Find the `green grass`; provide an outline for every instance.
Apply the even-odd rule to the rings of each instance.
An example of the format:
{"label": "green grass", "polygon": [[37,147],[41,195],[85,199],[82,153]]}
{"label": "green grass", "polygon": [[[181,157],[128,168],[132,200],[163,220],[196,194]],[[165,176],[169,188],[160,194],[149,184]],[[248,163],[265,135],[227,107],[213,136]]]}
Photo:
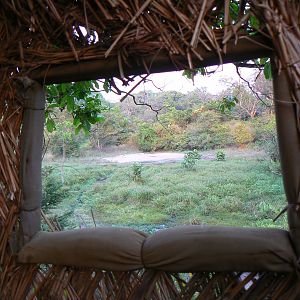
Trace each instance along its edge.
{"label": "green grass", "polygon": [[[161,225],[172,226],[176,224],[217,224],[235,226],[253,226],[286,227],[286,217],[281,217],[275,224],[271,221],[281,210],[285,204],[285,197],[283,189],[281,176],[272,173],[269,169],[269,163],[265,161],[258,161],[254,159],[229,159],[225,161],[199,161],[195,170],[186,170],[179,164],[144,165],[142,169],[142,182],[133,181],[133,171],[132,166],[105,166],[101,165],[96,167],[77,164],[66,165],[64,174],[65,186],[60,185],[60,168],[55,166],[51,175],[57,182],[55,193],[59,192],[60,202],[55,206],[47,210],[50,215],[56,214],[61,216],[60,220],[70,227],[77,227],[82,221],[92,226],[91,209],[98,224],[111,224],[133,226],[138,228],[159,226]],[[45,187],[50,176],[44,180]]]}

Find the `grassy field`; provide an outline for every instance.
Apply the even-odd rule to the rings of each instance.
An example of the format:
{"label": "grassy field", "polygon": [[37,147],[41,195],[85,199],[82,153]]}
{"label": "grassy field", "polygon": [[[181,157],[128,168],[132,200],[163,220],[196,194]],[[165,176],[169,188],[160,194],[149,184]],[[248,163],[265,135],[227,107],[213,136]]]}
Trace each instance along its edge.
{"label": "grassy field", "polygon": [[218,224],[236,226],[286,227],[286,217],[281,217],[275,224],[271,221],[281,210],[285,204],[285,197],[282,184],[281,176],[270,171],[270,162],[249,158],[244,159],[229,159],[225,161],[199,161],[195,170],[185,170],[180,163],[149,165],[142,165],[142,182],[133,181],[133,165],[108,165],[88,166],[84,164],[69,163],[65,165],[63,176],[59,164],[53,163],[44,166],[44,196],[44,205],[47,213],[50,217],[55,215],[64,227],[93,226],[94,221],[97,225],[105,224],[126,225],[150,231],[153,229],[181,224]]}

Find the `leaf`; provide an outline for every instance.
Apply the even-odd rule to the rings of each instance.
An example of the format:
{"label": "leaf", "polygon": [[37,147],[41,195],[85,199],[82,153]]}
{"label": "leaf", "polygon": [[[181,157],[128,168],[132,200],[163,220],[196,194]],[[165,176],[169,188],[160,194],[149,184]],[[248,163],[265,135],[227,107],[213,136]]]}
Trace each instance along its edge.
{"label": "leaf", "polygon": [[96,118],[96,122],[102,122],[106,119],[105,118],[103,115],[99,114],[98,114]]}
{"label": "leaf", "polygon": [[272,75],[271,66],[270,62],[266,62],[264,68],[264,75],[267,80],[268,80],[272,79]]}
{"label": "leaf", "polygon": [[237,16],[239,11],[239,7],[238,4],[237,4],[233,2],[231,2],[230,5],[230,10],[231,16],[234,20]]}
{"label": "leaf", "polygon": [[73,111],[75,106],[74,101],[74,99],[70,97],[68,97],[67,102],[67,108],[68,112],[72,112]]}
{"label": "leaf", "polygon": [[251,27],[253,27],[255,29],[259,29],[260,27],[260,23],[258,19],[254,16],[250,16],[249,22],[250,22]]}
{"label": "leaf", "polygon": [[46,127],[49,133],[50,131],[50,133],[53,132],[55,129],[55,123],[53,119],[47,119],[46,123]]}
{"label": "leaf", "polygon": [[188,79],[192,79],[194,75],[193,74],[191,70],[184,70],[182,74],[184,76]]}
{"label": "leaf", "polygon": [[269,59],[270,58],[260,58],[258,64],[264,65],[265,64],[266,64]]}
{"label": "leaf", "polygon": [[110,84],[108,79],[105,79],[103,86],[104,89],[106,93],[109,93],[111,89]]}
{"label": "leaf", "polygon": [[100,89],[100,87],[98,81],[93,81],[93,84],[96,89]]}
{"label": "leaf", "polygon": [[82,128],[82,125],[79,125],[79,126],[75,128],[75,133],[77,136],[80,132]]}
{"label": "leaf", "polygon": [[76,127],[78,127],[81,122],[80,118],[78,117],[74,117],[73,121],[73,125]]}
{"label": "leaf", "polygon": [[65,93],[67,89],[67,88],[66,84],[62,83],[64,84],[61,84],[61,89],[62,93]]}
{"label": "leaf", "polygon": [[[103,97],[100,92],[96,94],[92,91],[94,87],[99,87],[99,82],[95,81],[84,81],[72,83],[56,84],[47,86],[47,100],[49,104],[47,108],[49,109],[47,113],[47,120],[46,124],[48,131],[52,132],[56,129],[53,119],[49,118],[50,113],[56,111],[53,109],[57,108],[61,111],[65,109],[73,116],[74,120],[70,125],[75,127],[77,131],[82,129],[86,132],[90,130],[92,124],[103,121],[103,117],[100,113],[107,108],[102,106],[101,101]],[[111,87],[108,78],[105,82],[106,91],[109,92]]]}
{"label": "leaf", "polygon": [[51,103],[51,104],[47,106],[47,109],[59,107],[59,104],[57,103]]}

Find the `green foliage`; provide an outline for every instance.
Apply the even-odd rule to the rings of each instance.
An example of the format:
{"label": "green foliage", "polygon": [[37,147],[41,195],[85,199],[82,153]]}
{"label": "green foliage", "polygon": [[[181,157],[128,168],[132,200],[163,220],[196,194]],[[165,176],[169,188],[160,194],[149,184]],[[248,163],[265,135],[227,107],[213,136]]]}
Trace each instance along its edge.
{"label": "green foliage", "polygon": [[253,16],[250,16],[249,21],[250,26],[255,29],[259,29],[260,25],[259,18],[258,20],[255,16],[251,15]]}
{"label": "green foliage", "polygon": [[263,68],[264,74],[265,79],[269,80],[272,79],[272,75],[271,66],[270,58],[258,58],[260,59],[256,59],[255,62],[258,66],[259,65],[263,66],[264,70]]}
{"label": "green foliage", "polygon": [[95,81],[88,81],[71,83],[55,84],[47,86],[47,98],[46,121],[46,127],[49,132],[53,132],[56,128],[55,119],[55,113],[58,110],[62,111],[66,109],[73,119],[73,125],[75,128],[75,132],[78,133],[82,130],[86,133],[88,133],[91,127],[91,125],[104,120],[102,113],[102,111],[106,109],[101,102],[104,99],[100,93],[92,93],[94,88],[99,88],[98,82],[94,80]]}
{"label": "green foliage", "polygon": [[254,141],[254,138],[253,131],[250,124],[248,124],[245,122],[244,122],[238,121],[240,122],[236,122],[233,127],[233,134],[235,141],[236,145],[242,146],[243,145],[248,144]]}
{"label": "green foliage", "polygon": [[105,120],[103,122],[92,125],[90,133],[90,143],[93,148],[99,148],[107,146],[117,146],[126,142],[133,133],[134,129],[133,121],[127,117],[123,115],[118,107],[114,107],[103,113],[104,118]]}
{"label": "green foliage", "polygon": [[230,111],[235,107],[238,102],[238,100],[236,96],[230,95],[223,97],[223,98],[219,105],[219,109],[223,114],[226,110]]}
{"label": "green foliage", "polygon": [[272,161],[276,162],[280,160],[279,153],[277,138],[276,124],[275,117],[274,115],[267,115],[263,117],[258,119],[253,122],[255,130],[256,139],[256,143],[260,149],[264,150]]}
{"label": "green foliage", "polygon": [[197,115],[195,122],[191,123],[187,128],[186,132],[187,148],[192,149],[197,148],[195,149],[205,150],[225,147],[234,144],[234,140],[230,130],[229,123],[222,123],[221,121],[222,117],[220,113],[212,110],[202,111]]}
{"label": "green foliage", "polygon": [[272,74],[270,61],[267,61],[264,66],[264,75],[267,80],[273,79],[272,78]]}
{"label": "green foliage", "polygon": [[135,182],[143,182],[142,173],[142,171],[143,167],[141,163],[134,163],[132,166],[132,177]]}
{"label": "green foliage", "polygon": [[218,150],[216,153],[216,160],[219,161],[224,161],[226,156],[225,157],[225,152],[221,150]]}
{"label": "green foliage", "polygon": [[56,121],[56,130],[49,135],[50,140],[49,141],[49,149],[52,153],[54,155],[58,157],[62,156],[63,158],[75,156],[79,156],[82,144],[85,142],[86,138],[81,134],[75,134],[73,125],[70,120],[63,118],[59,118],[61,119]]}
{"label": "green foliage", "polygon": [[47,211],[51,208],[53,208],[59,204],[63,197],[63,186],[61,180],[54,172],[54,167],[52,166],[44,166],[42,169],[43,188],[42,199],[42,209],[46,211]]}
{"label": "green foliage", "polygon": [[[266,113],[270,113],[270,109],[263,106],[261,102],[254,97],[244,85],[238,84],[215,98],[202,90],[193,91],[187,95],[173,91],[160,93],[142,92],[136,95],[136,100],[141,103],[148,103],[157,108],[162,108],[157,119],[154,112],[147,107],[136,106],[129,101],[125,101],[121,104],[109,104],[104,101],[92,100],[93,93],[91,93],[93,82],[85,84],[54,85],[51,89],[52,94],[47,114],[47,126],[50,132],[57,128],[57,134],[51,133],[50,150],[58,156],[65,151],[67,156],[74,156],[79,155],[83,146],[87,146],[97,149],[108,146],[116,146],[128,143],[137,146],[141,151],[178,150],[182,151],[195,149],[204,150],[223,148],[231,146],[239,146],[250,143],[256,138],[249,122],[260,117]],[[85,118],[85,112],[90,113],[93,109],[93,104],[102,113],[96,124],[92,124],[95,120],[85,127],[85,132],[91,131],[87,141],[81,134],[77,137],[71,133],[73,126],[77,128],[77,134],[82,128],[82,122],[76,117]],[[261,95],[268,95],[271,87],[262,79],[258,85]],[[256,60],[256,64],[267,64],[270,60],[264,58]],[[73,119],[68,117],[65,112],[62,117],[59,111],[65,109],[71,113]],[[80,109],[83,114],[78,113],[78,106],[85,103]],[[238,119],[243,125],[238,125],[236,121]],[[61,101],[56,100],[59,93]],[[79,97],[86,97],[87,101]],[[83,89],[83,94],[78,92]],[[69,96],[64,96],[65,92]]]}
{"label": "green foliage", "polygon": [[197,74],[206,75],[207,73],[206,68],[202,67],[201,68],[197,68],[188,70],[184,70],[182,74],[182,75],[188,79],[192,79],[193,81],[193,79]]}
{"label": "green foliage", "polygon": [[[173,226],[177,224],[187,224],[194,220],[202,224],[237,226],[274,226],[282,228],[288,226],[284,217],[280,218],[274,225],[272,218],[277,215],[285,204],[285,200],[281,176],[269,172],[269,163],[255,159],[233,159],[222,161],[210,161],[202,160],[197,169],[192,172],[186,170],[179,164],[148,165],[143,168],[142,174],[147,180],[142,184],[134,181],[128,174],[132,174],[132,166],[121,165],[121,166],[104,165],[98,166],[75,163],[66,165],[65,174],[65,185],[59,197],[60,201],[56,207],[48,210],[49,215],[59,218],[65,214],[70,213],[64,220],[66,226],[74,225],[78,226],[83,218],[88,226],[93,226],[90,211],[92,207],[97,224],[113,224],[134,226],[141,229],[147,223],[149,228],[156,228],[161,224],[167,226]],[[60,169],[55,167],[52,173],[58,183],[60,179]]]}
{"label": "green foliage", "polygon": [[182,128],[185,128],[188,124],[192,122],[192,116],[193,112],[192,109],[189,109],[179,110],[173,107],[170,107],[166,113],[160,116],[160,122],[166,126],[176,125]]}
{"label": "green foliage", "polygon": [[138,128],[137,139],[138,146],[141,151],[149,152],[155,150],[156,147],[155,147],[157,140],[157,134],[155,130],[151,124],[146,123],[142,123]]}
{"label": "green foliage", "polygon": [[194,150],[186,152],[183,160],[182,165],[185,169],[190,170],[194,170],[197,162],[201,157],[201,156],[198,150],[196,149],[194,149]]}

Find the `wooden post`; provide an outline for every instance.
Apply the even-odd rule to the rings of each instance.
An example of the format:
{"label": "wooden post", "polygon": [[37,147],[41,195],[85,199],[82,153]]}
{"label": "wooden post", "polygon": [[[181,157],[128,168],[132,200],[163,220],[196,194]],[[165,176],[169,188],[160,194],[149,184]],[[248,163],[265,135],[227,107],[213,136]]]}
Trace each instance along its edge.
{"label": "wooden post", "polygon": [[20,240],[21,246],[28,242],[40,229],[41,223],[41,206],[42,192],[41,169],[44,123],[45,115],[44,111],[45,107],[45,93],[43,88],[39,83],[27,78],[21,78],[18,80],[19,92],[24,100],[24,113],[20,144],[21,150],[20,179],[20,184],[22,191],[22,197],[20,209]]}
{"label": "wooden post", "polygon": [[[291,93],[290,82],[285,70],[281,70],[279,74],[274,62],[272,62],[273,83],[274,93],[274,99],[279,147],[282,171],[284,186],[288,204],[287,207],[289,228],[292,241],[298,257],[300,257],[300,135],[298,119],[300,115],[299,112],[300,103],[295,103],[292,98]],[[300,93],[298,98],[300,99]]]}

